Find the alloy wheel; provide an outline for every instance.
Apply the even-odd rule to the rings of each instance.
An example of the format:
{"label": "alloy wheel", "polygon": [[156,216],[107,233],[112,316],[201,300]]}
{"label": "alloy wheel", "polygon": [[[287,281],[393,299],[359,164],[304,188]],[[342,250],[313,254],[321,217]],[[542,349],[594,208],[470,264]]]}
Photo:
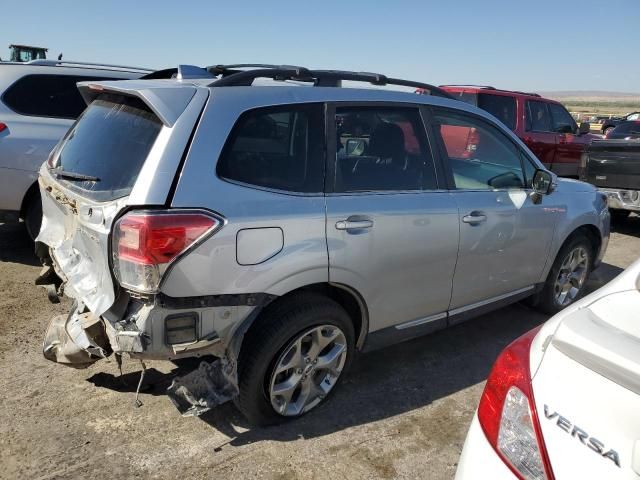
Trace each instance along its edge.
{"label": "alloy wheel", "polygon": [[283,351],[276,363],[269,383],[269,393],[271,404],[275,411],[284,416],[297,416],[310,410],[319,404],[326,397],[336,384],[341,374],[347,358],[347,338],[341,329],[333,325],[321,325],[310,329],[298,335]]}
{"label": "alloy wheel", "polygon": [[554,285],[554,297],[557,304],[563,307],[572,303],[581,291],[583,287],[587,277],[589,261],[589,256],[585,247],[578,246],[571,250],[565,258],[560,268],[558,276]]}

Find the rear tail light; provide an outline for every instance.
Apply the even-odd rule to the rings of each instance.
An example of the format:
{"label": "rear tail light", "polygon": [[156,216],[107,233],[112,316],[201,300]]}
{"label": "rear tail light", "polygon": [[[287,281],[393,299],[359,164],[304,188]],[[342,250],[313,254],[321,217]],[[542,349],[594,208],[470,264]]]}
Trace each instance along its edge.
{"label": "rear tail light", "polygon": [[531,343],[540,329],[536,328],[521,337],[508,346],[498,357],[485,386],[478,410],[479,421],[489,442],[508,467],[522,480],[531,480],[554,479],[544,444],[536,412],[531,383],[529,359]]}
{"label": "rear tail light", "polygon": [[0,132],[1,132],[7,129],[7,125],[4,123],[0,122]]}
{"label": "rear tail light", "polygon": [[202,239],[211,234],[222,225],[222,221],[210,214],[198,211],[186,210],[164,210],[162,211],[133,211],[126,214],[117,221],[114,227],[112,246],[114,273],[121,285],[141,293],[157,293],[163,275],[170,264],[198,243]]}

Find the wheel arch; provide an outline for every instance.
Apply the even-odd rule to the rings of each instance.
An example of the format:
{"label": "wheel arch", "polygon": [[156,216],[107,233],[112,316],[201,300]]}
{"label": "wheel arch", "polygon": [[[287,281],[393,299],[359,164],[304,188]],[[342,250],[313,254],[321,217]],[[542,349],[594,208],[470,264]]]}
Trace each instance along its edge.
{"label": "wheel arch", "polygon": [[584,224],[575,228],[567,235],[566,235],[564,240],[558,247],[555,253],[554,260],[563,247],[575,238],[579,236],[585,236],[591,244],[593,248],[592,252],[593,256],[592,261],[593,262],[598,258],[600,250],[601,249],[603,240],[601,231],[598,227],[592,224]]}
{"label": "wheel arch", "polygon": [[24,195],[21,204],[19,215],[20,218],[23,219],[25,218],[27,209],[32,199],[40,195],[39,186],[37,180],[29,186]]}
{"label": "wheel arch", "polygon": [[228,347],[232,355],[237,356],[240,352],[244,338],[254,327],[266,308],[272,307],[279,303],[287,301],[298,293],[310,292],[318,294],[334,301],[344,308],[352,321],[356,335],[356,350],[362,350],[368,333],[369,323],[368,309],[362,296],[354,289],[348,285],[326,282],[321,282],[301,286],[273,299],[268,303],[255,310],[236,327],[228,343]]}

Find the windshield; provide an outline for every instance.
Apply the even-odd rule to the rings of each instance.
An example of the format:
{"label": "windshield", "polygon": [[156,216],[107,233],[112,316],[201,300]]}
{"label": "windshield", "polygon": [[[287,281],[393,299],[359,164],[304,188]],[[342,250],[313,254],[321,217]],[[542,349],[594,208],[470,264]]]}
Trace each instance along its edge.
{"label": "windshield", "polygon": [[[74,189],[81,190],[84,195],[95,200],[102,201],[111,200],[128,195],[131,191],[144,162],[158,135],[162,125],[159,119],[137,98],[125,96],[103,94],[93,101],[70,130],[62,144],[55,165],[59,180]],[[72,178],[74,173],[78,178]]]}

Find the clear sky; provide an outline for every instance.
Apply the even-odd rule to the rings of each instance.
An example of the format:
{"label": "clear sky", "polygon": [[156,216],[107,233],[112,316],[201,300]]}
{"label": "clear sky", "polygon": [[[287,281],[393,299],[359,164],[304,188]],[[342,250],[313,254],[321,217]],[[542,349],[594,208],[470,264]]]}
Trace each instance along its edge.
{"label": "clear sky", "polygon": [[560,90],[604,90],[640,93],[640,0],[479,0],[401,1],[377,0],[219,1],[67,0],[3,0],[0,34],[0,57],[8,58],[8,43],[23,43],[49,47],[49,59],[63,51],[65,59],[162,68],[179,64],[258,63],[294,64],[312,67],[370,71],[437,84],[448,83],[490,84],[498,87],[539,91]]}

